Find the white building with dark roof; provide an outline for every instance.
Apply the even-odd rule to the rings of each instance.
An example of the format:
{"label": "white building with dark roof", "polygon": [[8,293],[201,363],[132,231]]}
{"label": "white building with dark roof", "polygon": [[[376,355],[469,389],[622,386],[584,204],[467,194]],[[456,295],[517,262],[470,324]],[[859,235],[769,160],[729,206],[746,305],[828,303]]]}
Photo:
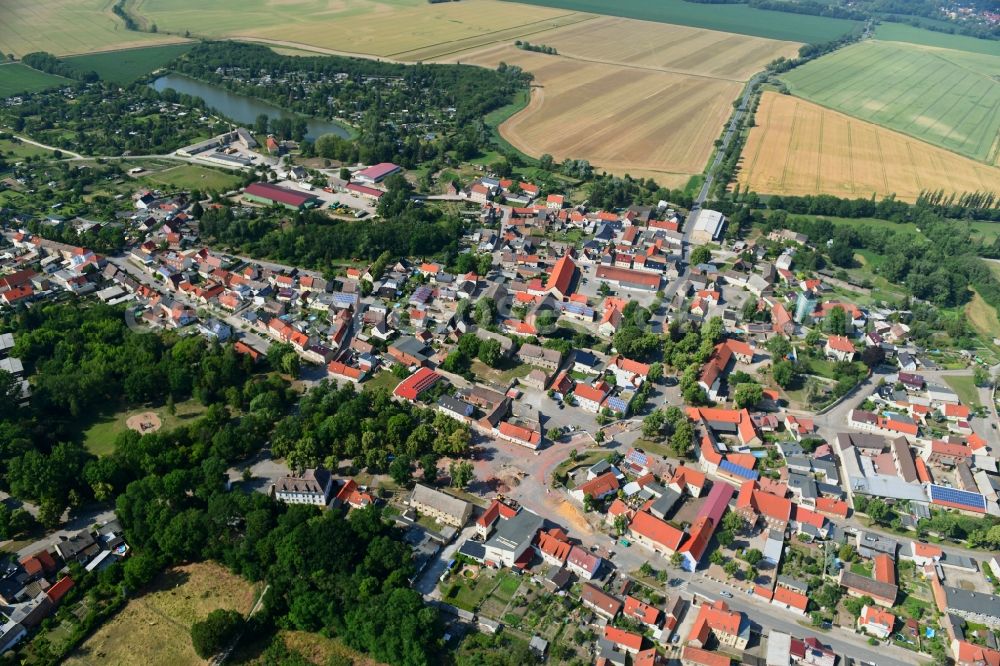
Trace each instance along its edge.
{"label": "white building with dark roof", "polygon": [[329,502],[333,479],[329,471],[321,468],[307,470],[299,476],[289,475],[278,480],[274,487],[274,496],[277,500],[291,504],[309,504],[319,506],[324,506]]}

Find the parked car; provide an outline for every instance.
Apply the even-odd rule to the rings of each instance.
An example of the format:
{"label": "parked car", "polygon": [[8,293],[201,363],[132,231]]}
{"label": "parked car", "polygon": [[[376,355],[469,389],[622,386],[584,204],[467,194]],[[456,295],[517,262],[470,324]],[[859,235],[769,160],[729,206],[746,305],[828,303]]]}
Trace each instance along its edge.
{"label": "parked car", "polygon": [[723,591],[722,590],[721,595],[727,598],[733,598],[733,594],[727,591]]}

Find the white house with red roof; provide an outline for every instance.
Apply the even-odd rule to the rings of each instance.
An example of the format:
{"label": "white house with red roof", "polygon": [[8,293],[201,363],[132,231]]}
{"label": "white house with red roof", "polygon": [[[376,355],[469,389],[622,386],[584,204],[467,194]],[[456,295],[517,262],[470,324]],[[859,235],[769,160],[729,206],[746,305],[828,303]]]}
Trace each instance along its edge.
{"label": "white house with red roof", "polygon": [[598,413],[603,403],[609,392],[607,385],[602,381],[592,386],[581,384],[577,384],[573,390],[573,395],[576,401],[577,406],[586,411],[594,413]]}
{"label": "white house with red roof", "polygon": [[895,615],[874,605],[866,605],[862,607],[861,615],[858,620],[858,628],[877,638],[884,639],[888,638],[891,633],[896,621]]}
{"label": "white house with red roof", "polygon": [[827,340],[824,349],[826,356],[833,358],[839,361],[853,361],[855,354],[855,349],[853,344],[847,337],[839,335],[831,335]]}
{"label": "white house with red roof", "polygon": [[602,562],[602,558],[589,552],[578,546],[573,546],[566,560],[566,568],[584,580],[592,580],[597,574]]}
{"label": "white house with red roof", "polygon": [[622,612],[625,616],[635,620],[652,630],[659,628],[661,620],[661,613],[659,609],[644,602],[630,595],[626,595]]}
{"label": "white house with red roof", "polygon": [[626,358],[622,355],[618,355],[609,362],[608,367],[615,377],[616,381],[619,386],[626,385],[639,386],[647,379],[650,369],[650,365]]}

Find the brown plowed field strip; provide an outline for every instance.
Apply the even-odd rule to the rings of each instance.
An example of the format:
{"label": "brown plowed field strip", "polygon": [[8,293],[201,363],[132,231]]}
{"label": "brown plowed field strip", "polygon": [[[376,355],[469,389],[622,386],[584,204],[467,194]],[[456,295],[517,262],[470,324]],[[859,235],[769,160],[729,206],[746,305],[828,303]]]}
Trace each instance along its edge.
{"label": "brown plowed field strip", "polygon": [[942,188],[956,192],[1000,189],[1000,168],[988,166],[897,132],[841,114],[804,100],[772,92],[764,92],[756,116],[756,126],[752,129],[742,156],[738,185],[762,194],[784,194],[797,195],[823,193],[846,197],[869,197],[874,193],[883,196],[895,193],[898,199],[914,201],[923,188]]}

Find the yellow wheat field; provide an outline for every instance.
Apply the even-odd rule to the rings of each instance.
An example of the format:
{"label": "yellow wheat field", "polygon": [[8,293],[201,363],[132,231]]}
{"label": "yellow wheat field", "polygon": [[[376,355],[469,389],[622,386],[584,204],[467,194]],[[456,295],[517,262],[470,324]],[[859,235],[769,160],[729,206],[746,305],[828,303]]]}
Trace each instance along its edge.
{"label": "yellow wheat field", "polygon": [[765,91],[756,114],[756,125],[751,131],[742,156],[738,185],[760,193],[797,195],[820,193],[849,197],[883,196],[894,193],[900,200],[914,201],[922,189],[944,189],[951,192],[983,190],[1000,190],[1000,169],[977,162],[888,129],[841,114],[798,98]]}
{"label": "yellow wheat field", "polygon": [[497,46],[465,54],[450,61],[494,67],[501,62],[519,66],[533,74],[535,86],[528,107],[503,123],[500,128],[503,137],[519,149],[533,156],[549,153],[558,160],[567,158],[588,159],[595,165],[611,172],[649,175],[665,182],[681,182],[683,176],[701,172],[731,111],[731,104],[743,86],[737,82],[689,76],[660,71],[585,61],[524,51],[511,46]]}
{"label": "yellow wheat field", "polygon": [[777,57],[795,57],[801,44],[676,25],[612,17],[596,17],[565,27],[537,34],[527,39],[532,43],[554,47],[560,55],[580,59],[739,81],[745,81]]}

